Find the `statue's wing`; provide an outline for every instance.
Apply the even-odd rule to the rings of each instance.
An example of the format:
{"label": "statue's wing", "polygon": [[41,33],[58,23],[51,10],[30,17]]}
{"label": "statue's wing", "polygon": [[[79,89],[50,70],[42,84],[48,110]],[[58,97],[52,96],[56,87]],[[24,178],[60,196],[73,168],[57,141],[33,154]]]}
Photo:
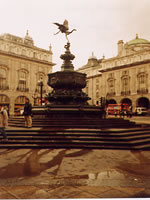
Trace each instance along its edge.
{"label": "statue's wing", "polygon": [[66,19],[63,24],[67,30],[69,29],[68,22]]}
{"label": "statue's wing", "polygon": [[58,23],[52,23],[58,26],[60,26],[60,24]]}

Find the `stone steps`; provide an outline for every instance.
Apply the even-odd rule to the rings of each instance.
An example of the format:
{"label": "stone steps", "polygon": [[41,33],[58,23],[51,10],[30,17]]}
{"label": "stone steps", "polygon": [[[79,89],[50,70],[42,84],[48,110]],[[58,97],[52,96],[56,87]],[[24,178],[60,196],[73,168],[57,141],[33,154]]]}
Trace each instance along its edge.
{"label": "stone steps", "polygon": [[150,129],[139,129],[113,130],[104,130],[106,131],[99,130],[87,130],[89,129],[83,130],[76,129],[68,130],[41,130],[33,129],[31,130],[22,129],[18,130],[7,130],[7,133],[9,140],[5,142],[0,140],[0,148],[16,149],[20,148],[24,149],[25,148],[52,148],[79,148],[84,149],[82,148],[95,149],[105,149],[140,150],[150,150]]}
{"label": "stone steps", "polygon": [[[33,119],[33,127],[49,128],[58,128],[56,127],[63,128],[90,128],[88,129],[95,128],[110,128],[130,127],[134,127],[136,126],[135,122],[130,122],[129,120],[119,119],[87,119],[78,119],[74,118],[76,119],[58,119],[60,120],[54,119]],[[9,126],[16,127],[24,127],[24,119],[22,118],[10,118],[9,121]]]}

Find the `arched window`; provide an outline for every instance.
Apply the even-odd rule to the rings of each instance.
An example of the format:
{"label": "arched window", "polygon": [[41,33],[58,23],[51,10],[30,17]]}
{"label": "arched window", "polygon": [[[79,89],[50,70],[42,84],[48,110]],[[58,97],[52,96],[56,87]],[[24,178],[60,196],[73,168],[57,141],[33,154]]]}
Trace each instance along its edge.
{"label": "arched window", "polygon": [[8,104],[9,103],[9,99],[8,96],[1,94],[0,95],[0,103],[3,104]]}
{"label": "arched window", "polygon": [[139,84],[141,85],[146,83],[146,75],[145,74],[141,74],[140,76],[139,74]]}
{"label": "arched window", "polygon": [[25,104],[25,98],[27,97],[23,96],[20,96],[16,98],[15,103],[16,104]]}
{"label": "arched window", "polygon": [[127,75],[123,75],[121,79],[122,88],[121,93],[121,95],[130,95],[130,77]]}

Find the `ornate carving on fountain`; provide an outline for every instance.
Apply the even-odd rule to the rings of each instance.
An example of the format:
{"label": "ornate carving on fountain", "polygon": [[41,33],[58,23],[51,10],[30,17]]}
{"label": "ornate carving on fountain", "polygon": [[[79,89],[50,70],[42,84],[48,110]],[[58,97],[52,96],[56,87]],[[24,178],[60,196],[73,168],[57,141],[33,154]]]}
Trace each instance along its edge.
{"label": "ornate carving on fountain", "polygon": [[72,53],[71,55],[70,48],[70,43],[66,43],[68,44],[63,47],[66,49],[65,54],[63,54],[59,57],[63,60],[64,60],[64,62],[62,66],[61,65],[61,70],[64,71],[73,71],[74,69],[74,65],[73,67],[72,61],[75,57]]}
{"label": "ornate carving on fountain", "polygon": [[90,99],[87,94],[85,94],[82,90],[86,85],[86,74],[81,73],[77,72],[74,71],[74,67],[72,63],[72,61],[75,57],[70,51],[70,45],[69,41],[67,37],[73,31],[69,32],[68,24],[67,20],[62,24],[55,23],[59,28],[60,31],[58,33],[60,32],[65,33],[67,39],[67,43],[64,47],[66,52],[59,57],[63,60],[63,63],[61,67],[61,71],[56,72],[51,74],[48,74],[48,85],[52,87],[53,88],[52,92],[48,94],[47,98],[50,103],[52,104],[73,105],[73,104],[78,105],[88,105],[87,101]]}

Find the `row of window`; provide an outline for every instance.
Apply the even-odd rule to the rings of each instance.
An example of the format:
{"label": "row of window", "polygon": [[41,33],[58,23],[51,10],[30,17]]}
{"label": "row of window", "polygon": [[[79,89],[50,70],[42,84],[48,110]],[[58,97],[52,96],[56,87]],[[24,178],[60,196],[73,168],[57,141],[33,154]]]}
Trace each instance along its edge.
{"label": "row of window", "polygon": [[[27,70],[23,69],[22,69],[18,71],[18,83],[16,89],[18,91],[25,92],[29,92],[28,82],[29,76],[29,74]],[[8,80],[8,72],[7,68],[3,67],[1,67],[0,70],[0,90],[5,90],[9,89]],[[37,92],[40,92],[40,87],[38,83],[39,83],[39,81],[45,80],[45,74],[41,72],[40,72],[36,74],[37,78],[36,76],[37,82]],[[43,92],[45,91],[44,89]]]}
{"label": "row of window", "polygon": [[[138,85],[137,94],[144,94],[148,93],[148,77],[147,73],[143,72],[137,75],[137,79]],[[121,94],[122,96],[129,95],[131,94],[130,77],[128,74],[129,73],[124,73],[124,74],[121,78]],[[107,81],[107,87],[108,89],[107,96],[115,96],[116,92],[115,94],[115,80],[114,76],[109,74]],[[99,79],[96,79],[96,98],[99,98],[100,95],[99,90]],[[88,94],[89,90],[88,92],[89,87],[89,83],[87,81],[86,91]]]}
{"label": "row of window", "polygon": [[[138,74],[137,79],[138,85],[138,89],[140,90],[144,88],[147,88],[148,76],[145,72]],[[121,81],[122,91],[130,91],[130,76],[128,75],[124,75],[123,77],[122,75]],[[111,92],[115,90],[115,80],[116,79],[112,78],[107,80],[108,86],[108,92],[109,90]]]}
{"label": "row of window", "polygon": [[20,49],[12,46],[3,45],[5,46],[1,45],[1,50],[5,50],[10,52],[15,53],[19,55],[27,56],[35,58],[42,60],[48,61],[48,55],[44,54],[42,54],[35,52],[28,51],[24,49]]}

